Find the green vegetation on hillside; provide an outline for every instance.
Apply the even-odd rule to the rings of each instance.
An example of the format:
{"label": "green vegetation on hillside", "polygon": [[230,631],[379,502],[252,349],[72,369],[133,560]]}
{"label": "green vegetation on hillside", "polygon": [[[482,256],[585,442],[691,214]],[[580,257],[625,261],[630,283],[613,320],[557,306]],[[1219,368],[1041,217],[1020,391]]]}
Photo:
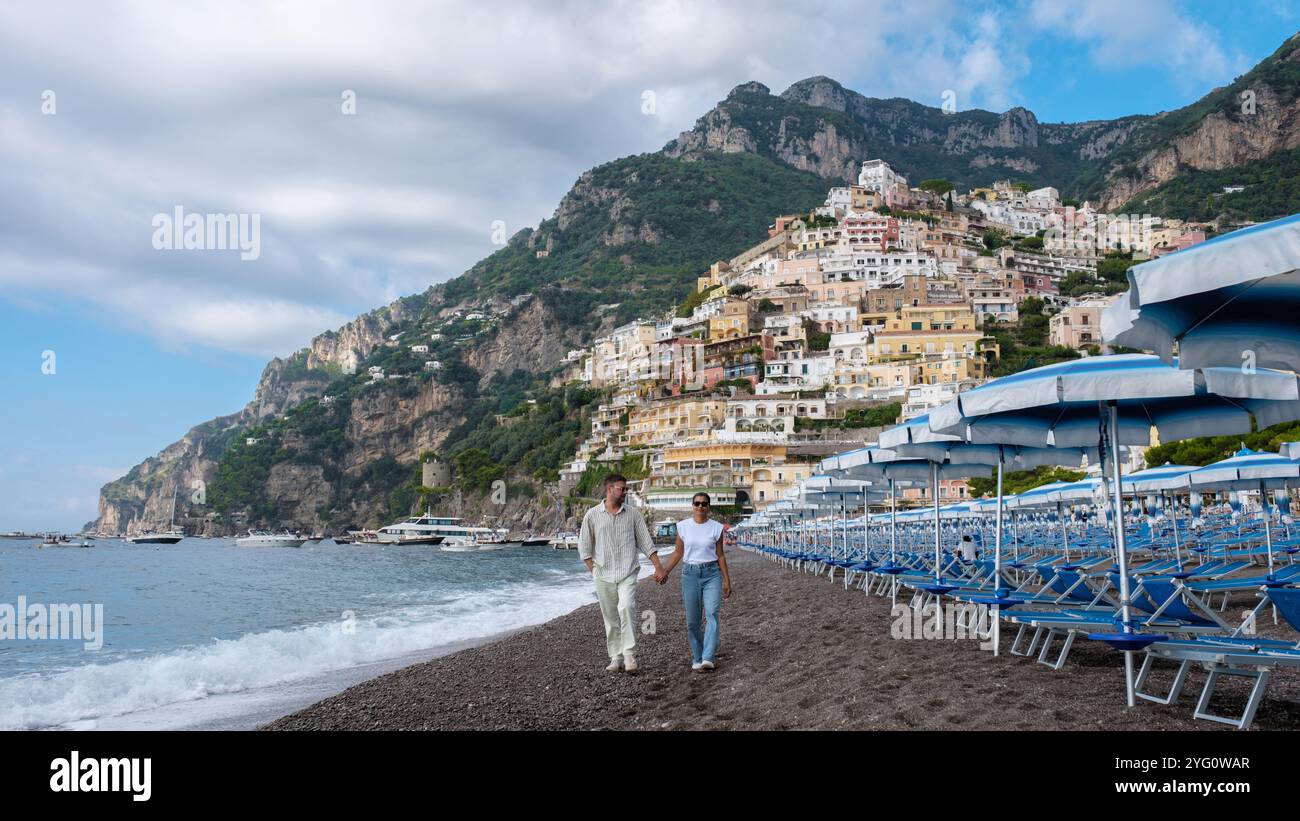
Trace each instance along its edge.
{"label": "green vegetation on hillside", "polygon": [[[616,323],[657,315],[686,298],[713,261],[729,259],[764,239],[773,214],[809,211],[825,199],[827,183],[816,176],[752,154],[708,154],[689,161],[657,154],[640,154],[594,168],[566,200],[566,224],[562,229],[557,218],[542,221],[537,235],[554,240],[551,254],[539,260],[534,252],[545,245],[545,239],[529,248],[526,231],[515,235],[508,245],[476,264],[468,273],[443,285],[443,299],[449,303],[492,295],[510,297],[552,286],[584,310],[571,309],[569,315],[577,325],[594,325],[599,319],[593,306],[617,303]],[[581,196],[592,189],[617,192],[621,205],[616,224],[610,220],[610,202]],[[624,242],[615,241],[621,225],[632,235]]]}
{"label": "green vegetation on hillside", "polygon": [[[1046,484],[1057,482],[1071,482],[1081,480],[1086,474],[1082,471],[1077,471],[1057,466],[1041,466],[1032,470],[1003,472],[1003,490],[1004,496],[1019,494]],[[968,487],[973,495],[979,497],[990,497],[996,495],[996,476],[991,477],[974,477],[967,480]]]}
{"label": "green vegetation on hillside", "polygon": [[1252,450],[1276,452],[1283,443],[1300,441],[1300,423],[1288,422],[1242,435],[1228,435],[1184,440],[1150,448],[1145,454],[1146,466],[1153,467],[1168,463],[1203,466],[1228,457],[1244,446]]}
{"label": "green vegetation on hillside", "polygon": [[[1177,177],[1130,200],[1123,208],[1124,212],[1139,214],[1156,214],[1167,217],[1209,222],[1223,215],[1232,222],[1265,221],[1300,212],[1300,149],[1291,149],[1236,167],[1220,170],[1204,170],[1186,169]],[[1243,186],[1244,190],[1225,194],[1224,189],[1231,186]]]}
{"label": "green vegetation on hillside", "polygon": [[1079,353],[1067,347],[1047,344],[1049,325],[1043,301],[1035,297],[1028,297],[1020,303],[1018,310],[1019,320],[1015,323],[986,323],[985,331],[996,339],[1000,348],[1000,358],[992,373],[993,376],[1004,376],[1031,368],[1077,358]]}

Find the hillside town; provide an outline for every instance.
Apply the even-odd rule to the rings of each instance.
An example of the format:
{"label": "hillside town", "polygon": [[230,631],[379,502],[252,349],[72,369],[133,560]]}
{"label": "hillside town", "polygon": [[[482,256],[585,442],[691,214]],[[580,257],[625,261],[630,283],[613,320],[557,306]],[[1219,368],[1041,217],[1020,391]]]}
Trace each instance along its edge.
{"label": "hillside town", "polygon": [[[645,475],[636,488],[652,512],[688,511],[693,490],[707,486],[717,505],[758,511],[812,472],[819,457],[868,440],[880,427],[915,417],[994,376],[1004,353],[997,331],[1015,327],[1026,309],[1047,318],[1046,343],[1059,358],[1100,354],[1099,314],[1122,288],[1126,266],[1203,242],[1210,226],[1144,215],[1108,214],[1061,198],[1057,190],[1003,181],[962,194],[940,179],[914,185],[880,159],[864,161],[856,185],[831,188],[823,205],[806,214],[776,216],[764,241],[729,260],[714,262],[675,315],[636,320],[569,354],[555,385],[574,381],[613,392],[593,415],[591,432],[561,476],[569,489],[592,464],[638,458]],[[940,499],[958,501],[969,495],[964,480],[941,482]],[[1104,266],[1121,273],[1118,281],[1098,275]],[[924,488],[907,491],[921,501]]]}

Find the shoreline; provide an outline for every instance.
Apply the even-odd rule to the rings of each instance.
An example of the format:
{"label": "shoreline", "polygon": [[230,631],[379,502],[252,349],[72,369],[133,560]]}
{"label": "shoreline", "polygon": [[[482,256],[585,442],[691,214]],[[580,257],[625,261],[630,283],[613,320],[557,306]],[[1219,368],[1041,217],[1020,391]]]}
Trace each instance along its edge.
{"label": "shoreline", "polygon": [[[386,673],[262,726],[269,730],[725,729],[1228,730],[1225,726],[1192,719],[1192,709],[1205,673],[1194,671],[1181,699],[1169,707],[1143,701],[1130,710],[1124,707],[1122,656],[1101,644],[1078,641],[1067,665],[1058,671],[1005,652],[997,659],[972,640],[896,640],[890,637],[890,602],[818,577],[787,570],[744,550],[729,551],[735,593],[722,607],[719,668],[710,674],[690,671],[678,572],[662,587],[642,578],[637,591],[637,612],[653,612],[655,632],[639,635],[639,674],[607,673],[602,623],[594,603],[500,639]],[[1300,676],[1276,675],[1256,718],[1256,729],[1289,729],[1300,725]],[[1228,707],[1246,696],[1245,682],[1226,682],[1215,702]],[[1151,686],[1167,683],[1171,671],[1162,670]],[[1010,645],[1010,632],[1004,629],[1003,648]]]}

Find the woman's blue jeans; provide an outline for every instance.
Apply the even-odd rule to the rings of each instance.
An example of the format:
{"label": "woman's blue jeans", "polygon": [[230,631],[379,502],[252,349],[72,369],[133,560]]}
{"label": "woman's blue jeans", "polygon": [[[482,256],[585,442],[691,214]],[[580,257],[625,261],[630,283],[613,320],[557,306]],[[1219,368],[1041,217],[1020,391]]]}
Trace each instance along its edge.
{"label": "woman's blue jeans", "polygon": [[[718,615],[722,599],[722,573],[717,561],[698,564],[685,564],[682,574],[682,588],[688,635],[693,665],[705,661],[715,662],[715,656],[719,642],[719,630]],[[701,618],[703,614],[705,624],[701,631]]]}

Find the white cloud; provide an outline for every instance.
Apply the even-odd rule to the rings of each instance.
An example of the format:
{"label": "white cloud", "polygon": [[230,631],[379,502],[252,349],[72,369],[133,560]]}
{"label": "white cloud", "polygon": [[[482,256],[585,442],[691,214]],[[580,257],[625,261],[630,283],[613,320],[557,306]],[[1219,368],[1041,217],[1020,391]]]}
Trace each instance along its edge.
{"label": "white cloud", "polygon": [[1034,0],[1030,8],[1030,22],[1038,30],[1088,43],[1090,59],[1102,69],[1128,69],[1149,65],[1158,75],[1157,82],[1177,82],[1189,88],[1200,89],[1212,84],[1220,84],[1242,68],[1243,56],[1228,56],[1221,47],[1216,33],[1187,15],[1171,0],[1091,0],[1083,3],[1054,0]]}
{"label": "white cloud", "polygon": [[[157,337],[170,346],[200,345],[260,355],[286,354],[326,327],[460,273],[491,250],[491,225],[501,219],[512,233],[549,215],[563,193],[586,168],[629,153],[659,149],[741,81],[759,80],[778,92],[796,80],[824,73],[870,96],[905,96],[936,106],[952,88],[961,108],[1003,109],[1021,102],[1016,87],[1028,71],[1025,27],[953,0],[885,0],[867,9],[830,2],[578,2],[305,3],[201,2],[163,7],[143,0],[105,6],[53,3],[0,6],[0,282],[16,306],[60,294],[83,302],[99,315]],[[254,264],[220,252],[156,252],[149,246],[152,216],[180,204],[188,212],[262,214],[262,257]],[[1100,60],[1136,52],[1130,18],[1122,25],[1084,3],[1080,36],[1095,38]],[[1175,30],[1178,48],[1155,36],[1142,45],[1215,57],[1193,26]],[[1053,29],[1076,24],[1058,8],[1034,6],[1036,24]],[[40,94],[47,88],[57,92],[57,115],[40,114]],[[342,90],[357,92],[357,115],[340,113]],[[656,115],[641,114],[641,94],[656,93]],[[1119,44],[1100,38],[1119,31]],[[1143,31],[1155,25],[1141,12]]]}

